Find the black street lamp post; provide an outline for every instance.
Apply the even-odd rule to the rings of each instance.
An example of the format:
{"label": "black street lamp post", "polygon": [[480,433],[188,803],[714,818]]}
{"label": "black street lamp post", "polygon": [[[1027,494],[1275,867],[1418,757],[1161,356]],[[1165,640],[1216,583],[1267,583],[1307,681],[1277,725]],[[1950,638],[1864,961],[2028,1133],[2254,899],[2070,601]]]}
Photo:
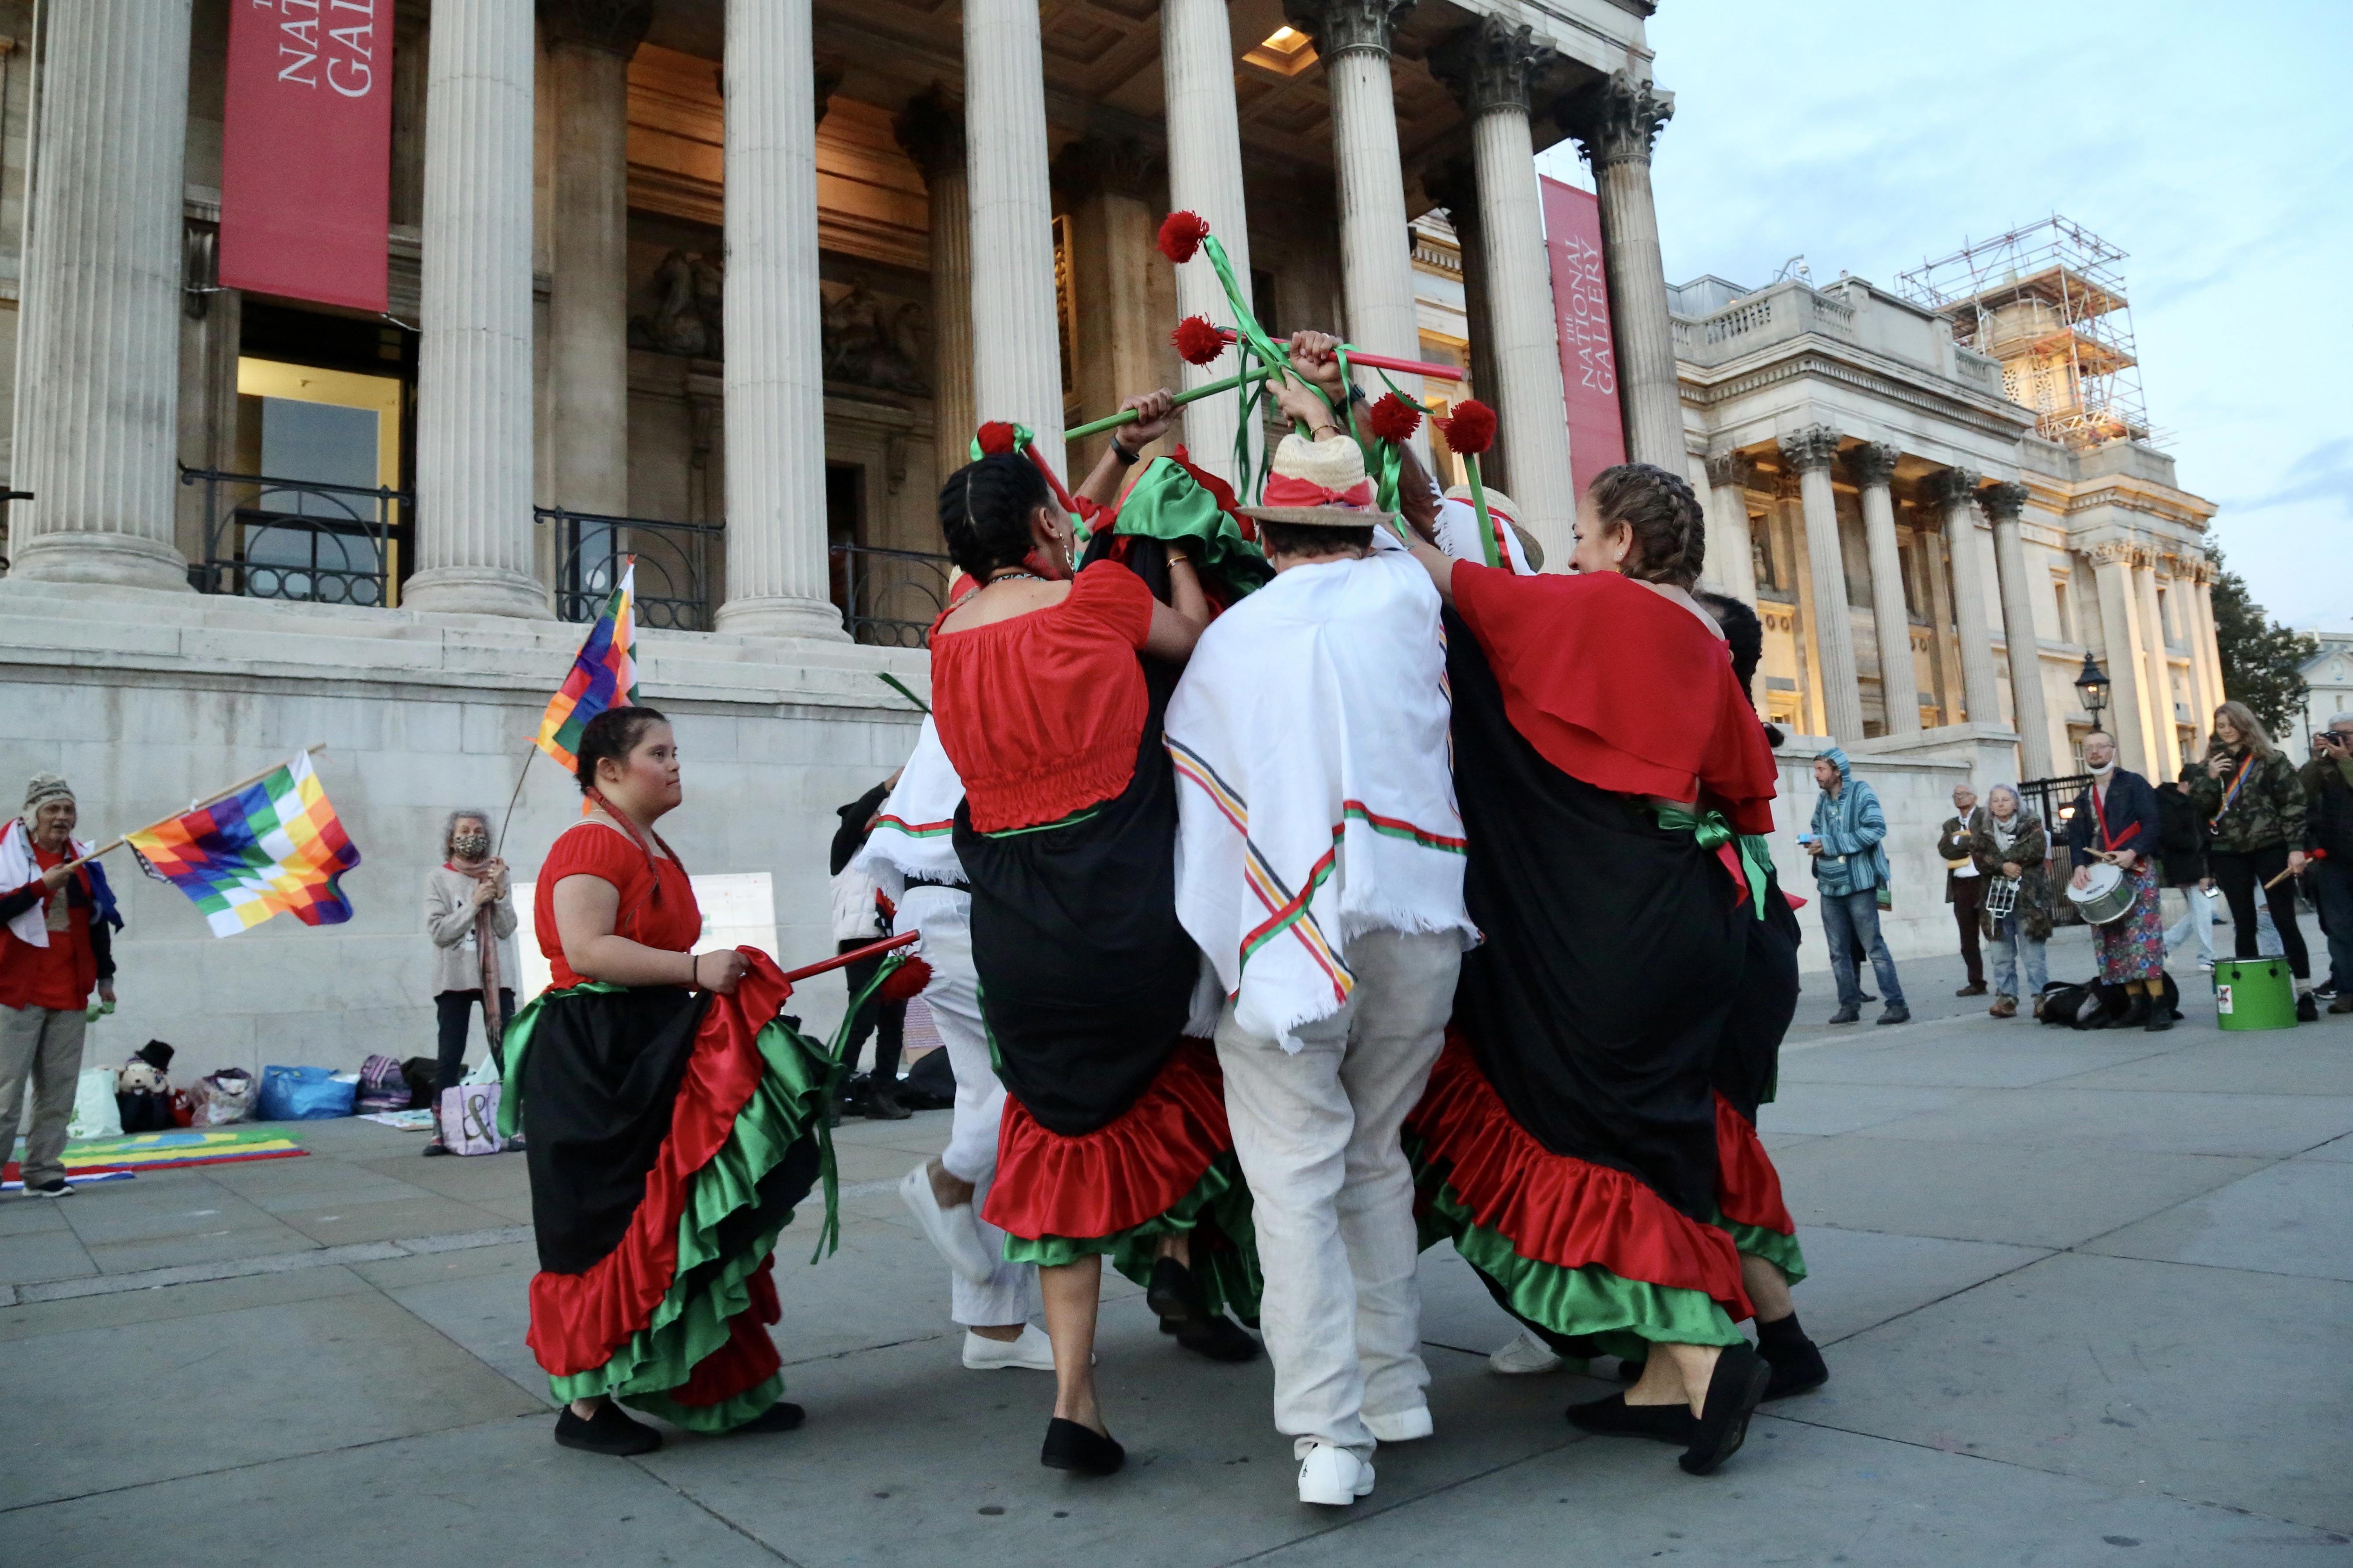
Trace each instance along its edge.
{"label": "black street lamp post", "polygon": [[2082,704],[2095,728],[2100,725],[2102,715],[2107,707],[2111,683],[2106,674],[2101,670],[2091,653],[2087,651],[2084,656],[2083,669],[2073,683],[2081,695]]}

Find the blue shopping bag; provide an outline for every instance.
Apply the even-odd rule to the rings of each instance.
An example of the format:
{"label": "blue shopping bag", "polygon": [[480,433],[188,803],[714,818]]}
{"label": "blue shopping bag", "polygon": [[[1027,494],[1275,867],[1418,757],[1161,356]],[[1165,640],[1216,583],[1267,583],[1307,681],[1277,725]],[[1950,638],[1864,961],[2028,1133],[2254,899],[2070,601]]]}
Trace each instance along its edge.
{"label": "blue shopping bag", "polygon": [[328,1068],[311,1067],[265,1066],[258,1100],[258,1121],[297,1121],[343,1118],[352,1116],[357,1083],[339,1080]]}

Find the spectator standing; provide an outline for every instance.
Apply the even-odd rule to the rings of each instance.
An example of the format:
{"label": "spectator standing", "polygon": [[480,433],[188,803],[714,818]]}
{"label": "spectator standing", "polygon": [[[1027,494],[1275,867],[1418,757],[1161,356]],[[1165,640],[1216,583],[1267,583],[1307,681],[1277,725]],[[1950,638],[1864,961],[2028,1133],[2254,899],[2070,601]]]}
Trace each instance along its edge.
{"label": "spectator standing", "polygon": [[[831,903],[838,953],[871,943],[888,933],[892,910],[872,874],[852,862],[874,827],[882,806],[900,774],[895,773],[837,812],[841,819],[830,848]],[[869,1120],[905,1120],[912,1114],[895,1097],[906,1010],[905,1000],[888,1000],[871,996],[852,1019],[844,1051],[843,1073],[852,1074],[869,1037],[875,1038],[874,1060],[865,1096],[865,1114]],[[848,998],[853,1003],[879,972],[883,960],[874,956],[845,966]]]}
{"label": "spectator standing", "polygon": [[1895,966],[1879,927],[1880,893],[1891,885],[1890,867],[1883,847],[1886,827],[1883,813],[1871,784],[1852,775],[1852,764],[1842,750],[1833,747],[1815,759],[1812,771],[1823,793],[1818,799],[1805,847],[1812,859],[1840,1005],[1828,1022],[1845,1025],[1858,1020],[1863,998],[1856,954],[1858,948],[1868,956],[1886,1000],[1878,1025],[1904,1024],[1911,1019]]}
{"label": "spectator standing", "polygon": [[2316,1004],[2312,997],[2308,953],[2296,915],[2294,879],[2306,869],[2306,797],[2295,763],[2278,750],[2246,705],[2232,700],[2214,710],[2208,758],[2183,769],[2182,786],[2209,824],[2208,868],[2230,905],[2233,918],[2236,957],[2247,959],[2260,956],[2257,914],[2258,894],[2267,904],[2297,987],[2296,1016],[2299,1023],[2317,1020]]}
{"label": "spectator standing", "polygon": [[[424,898],[426,926],[434,945],[434,984],[438,1032],[435,1104],[441,1090],[460,1083],[466,1072],[465,1053],[474,1008],[481,1007],[486,1046],[499,1061],[504,1026],[514,1012],[512,984],[520,970],[512,940],[518,923],[504,861],[493,857],[489,814],[475,809],[452,811],[444,825],[444,862],[428,873]],[[438,1126],[422,1152],[428,1156],[449,1153]]]}
{"label": "spectator standing", "polygon": [[2154,790],[2145,777],[2117,766],[2115,738],[2096,729],[2084,740],[2084,759],[2092,782],[2075,801],[2067,833],[2076,867],[2071,884],[2080,889],[2089,885],[2094,862],[2116,866],[2134,890],[2134,901],[2124,915],[2094,928],[2104,983],[2124,986],[2129,999],[2126,1015],[2103,1014],[2091,1028],[2128,1027],[2137,1023],[2152,1033],[2171,1028],[2171,1013],[2163,997],[2165,948],[2155,856],[2162,832]]}
{"label": "spectator standing", "polygon": [[2188,905],[2183,919],[2163,933],[2168,952],[2179,952],[2193,935],[2200,952],[2200,969],[2211,971],[2214,956],[2211,939],[2212,906],[2209,891],[2213,883],[2207,874],[2205,826],[2194,803],[2177,781],[2168,781],[2156,787],[2160,826],[2159,847],[2163,884],[2181,891]]}
{"label": "spectator standing", "polygon": [[122,924],[100,866],[87,860],[90,846],[71,837],[79,815],[71,788],[60,775],[44,773],[30,779],[21,815],[0,831],[0,1138],[13,1145],[28,1083],[33,1099],[33,1117],[21,1172],[26,1197],[60,1197],[73,1193],[61,1163],[83,1055],[87,1012],[93,990],[109,1005],[115,1000],[111,934]]}
{"label": "spectator standing", "polygon": [[[1979,879],[1988,894],[1981,915],[1985,935],[1994,948],[1995,999],[1989,1011],[1997,1018],[2015,1017],[2021,996],[2031,998],[2033,1016],[2040,1017],[2047,974],[2044,946],[2052,930],[2052,893],[2048,878],[2048,837],[2040,817],[2024,808],[2016,786],[2003,783],[1990,788],[1981,823],[1972,835],[1968,844]],[[1993,906],[2007,901],[2007,911],[1996,916]]]}
{"label": "spectator standing", "polygon": [[2318,853],[2317,865],[2307,868],[2330,957],[2329,1013],[2353,1014],[2353,711],[2335,713],[2326,729],[2314,736],[2316,755],[2299,773],[2307,799],[2307,832]]}
{"label": "spectator standing", "polygon": [[1951,792],[1956,815],[1943,824],[1937,847],[1947,865],[1946,900],[1954,911],[1966,972],[1966,984],[1955,993],[1959,996],[1984,995],[1987,992],[1980,946],[1980,916],[1986,883],[1973,855],[1974,837],[1983,827],[1988,813],[1978,805],[1976,793],[1966,784],[1959,784]]}

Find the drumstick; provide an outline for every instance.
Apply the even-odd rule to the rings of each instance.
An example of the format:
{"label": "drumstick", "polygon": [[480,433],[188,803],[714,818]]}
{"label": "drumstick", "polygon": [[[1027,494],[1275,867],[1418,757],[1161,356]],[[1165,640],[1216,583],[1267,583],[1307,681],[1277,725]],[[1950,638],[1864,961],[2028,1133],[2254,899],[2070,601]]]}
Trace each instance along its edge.
{"label": "drumstick", "polygon": [[784,979],[794,983],[912,944],[920,939],[920,931],[910,931],[838,954],[830,958],[784,973]]}

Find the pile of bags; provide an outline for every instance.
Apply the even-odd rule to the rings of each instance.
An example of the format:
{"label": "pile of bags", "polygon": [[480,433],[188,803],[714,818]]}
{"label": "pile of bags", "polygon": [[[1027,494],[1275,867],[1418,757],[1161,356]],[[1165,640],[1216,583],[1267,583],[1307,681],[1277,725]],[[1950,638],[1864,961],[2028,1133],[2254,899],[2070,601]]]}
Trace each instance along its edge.
{"label": "pile of bags", "polygon": [[94,1068],[80,1074],[68,1137],[76,1140],[113,1137],[131,1133],[224,1125],[255,1120],[259,1087],[251,1073],[233,1068],[193,1080],[185,1088],[174,1089],[167,1073],[175,1048],[166,1042],[152,1039],[118,1069]]}

